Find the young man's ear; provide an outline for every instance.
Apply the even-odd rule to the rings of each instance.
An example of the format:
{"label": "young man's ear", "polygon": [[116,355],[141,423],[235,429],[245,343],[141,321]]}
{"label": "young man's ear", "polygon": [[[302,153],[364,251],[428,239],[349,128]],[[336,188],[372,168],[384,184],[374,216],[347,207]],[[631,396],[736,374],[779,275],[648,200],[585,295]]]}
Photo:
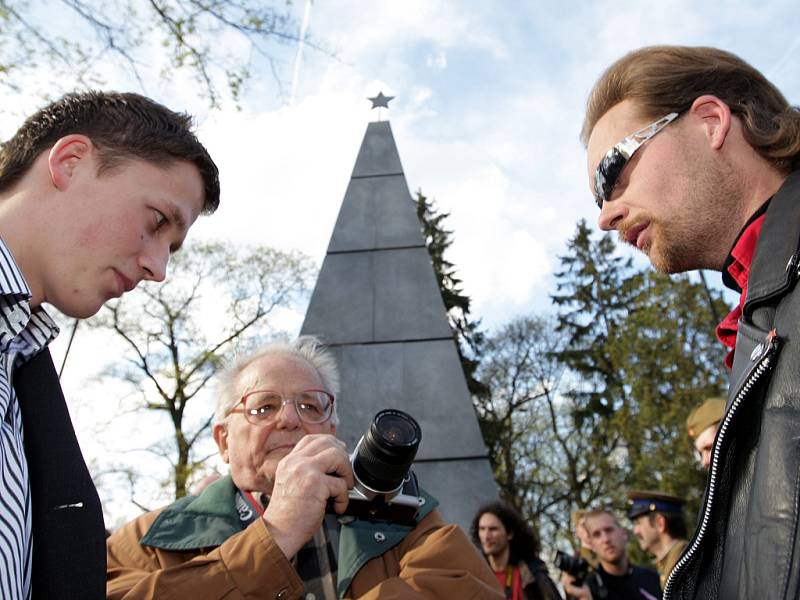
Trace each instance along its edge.
{"label": "young man's ear", "polygon": [[691,114],[699,118],[703,128],[703,133],[710,147],[715,150],[721,149],[731,129],[731,109],[724,101],[713,95],[708,94],[698,97],[693,103],[689,110]]}
{"label": "young man's ear", "polygon": [[92,163],[93,168],[95,146],[87,136],[80,134],[71,134],[59,139],[50,150],[48,157],[48,167],[51,180],[54,186],[61,191],[65,190],[72,180],[79,165]]}

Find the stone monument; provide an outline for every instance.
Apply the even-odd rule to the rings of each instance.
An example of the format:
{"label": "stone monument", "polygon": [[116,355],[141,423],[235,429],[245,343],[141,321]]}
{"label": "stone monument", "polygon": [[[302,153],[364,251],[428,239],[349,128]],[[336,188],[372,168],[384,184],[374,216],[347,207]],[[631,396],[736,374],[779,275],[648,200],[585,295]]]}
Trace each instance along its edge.
{"label": "stone monument", "polygon": [[[351,451],[379,409],[396,408],[411,414],[422,427],[422,442],[413,468],[422,486],[439,500],[443,517],[467,529],[479,504],[497,498],[497,489],[463,374],[452,332],[388,120],[369,122],[300,333],[317,335],[331,347],[337,357],[342,377],[338,409],[341,421],[338,434]],[[374,106],[386,106],[390,98],[382,94],[372,99]]]}

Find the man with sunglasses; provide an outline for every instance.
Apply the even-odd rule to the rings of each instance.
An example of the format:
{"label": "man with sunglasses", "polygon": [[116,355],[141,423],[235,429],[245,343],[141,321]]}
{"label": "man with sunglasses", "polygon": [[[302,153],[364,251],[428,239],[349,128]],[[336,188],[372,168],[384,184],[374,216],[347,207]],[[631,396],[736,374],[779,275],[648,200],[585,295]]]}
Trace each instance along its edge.
{"label": "man with sunglasses", "polygon": [[333,600],[337,598],[503,598],[495,576],[459,527],[444,524],[433,499],[429,497],[418,513],[416,526],[366,521],[325,513],[330,499],[340,515],[348,504],[348,489],[354,485],[352,469],[343,443],[336,439],[338,373],[332,356],[313,337],[302,337],[291,344],[273,344],[236,363],[222,378],[213,434],[223,461],[230,465],[230,475],[211,484],[199,496],[183,498],[163,509],[143,515],[108,538],[108,599],[188,598],[192,600],[251,598],[286,600]]}
{"label": "man with sunglasses", "polygon": [[618,231],[621,239],[646,253],[656,269],[670,274],[699,268],[721,270],[724,284],[742,294],[738,306],[718,325],[717,334],[730,351],[725,362],[732,371],[726,410],[710,457],[709,480],[697,530],[666,583],[664,598],[795,598],[800,590],[800,538],[797,525],[800,520],[800,454],[797,442],[800,432],[800,291],[796,288],[800,267],[800,112],[757,70],[734,55],[714,48],[666,47],[642,48],[621,58],[603,74],[590,93],[581,137],[587,147],[590,187],[600,211],[600,228]]}

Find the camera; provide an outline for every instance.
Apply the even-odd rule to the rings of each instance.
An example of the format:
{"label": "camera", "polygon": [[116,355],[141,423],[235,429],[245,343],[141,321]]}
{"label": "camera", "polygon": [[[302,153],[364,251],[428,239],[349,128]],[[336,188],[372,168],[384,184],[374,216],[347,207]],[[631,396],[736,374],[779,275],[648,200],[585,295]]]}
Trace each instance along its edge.
{"label": "camera", "polygon": [[421,430],[416,420],[406,413],[396,409],[385,409],[376,414],[370,426],[358,443],[350,458],[356,485],[348,492],[349,502],[344,515],[375,521],[386,521],[394,523],[413,525],[420,507],[425,501],[420,496],[416,477],[410,468],[421,442]]}
{"label": "camera", "polygon": [[556,551],[556,555],[554,561],[554,565],[563,572],[566,572],[574,578],[574,585],[578,587],[582,586],[588,574],[590,567],[589,563],[584,559],[579,556],[574,556],[560,551]]}

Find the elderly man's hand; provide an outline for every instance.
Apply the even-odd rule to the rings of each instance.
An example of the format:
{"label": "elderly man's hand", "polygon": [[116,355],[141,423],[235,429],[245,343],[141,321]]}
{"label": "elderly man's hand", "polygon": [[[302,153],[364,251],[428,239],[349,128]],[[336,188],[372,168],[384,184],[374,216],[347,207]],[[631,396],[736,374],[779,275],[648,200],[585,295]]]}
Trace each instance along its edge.
{"label": "elderly man's hand", "polygon": [[291,558],[310,539],[321,525],[329,498],[333,498],[336,512],[342,514],[348,505],[348,491],[354,484],[352,468],[343,442],[328,434],[311,434],[303,437],[291,452],[279,462],[275,476],[273,491],[263,518],[275,542],[287,557]]}

